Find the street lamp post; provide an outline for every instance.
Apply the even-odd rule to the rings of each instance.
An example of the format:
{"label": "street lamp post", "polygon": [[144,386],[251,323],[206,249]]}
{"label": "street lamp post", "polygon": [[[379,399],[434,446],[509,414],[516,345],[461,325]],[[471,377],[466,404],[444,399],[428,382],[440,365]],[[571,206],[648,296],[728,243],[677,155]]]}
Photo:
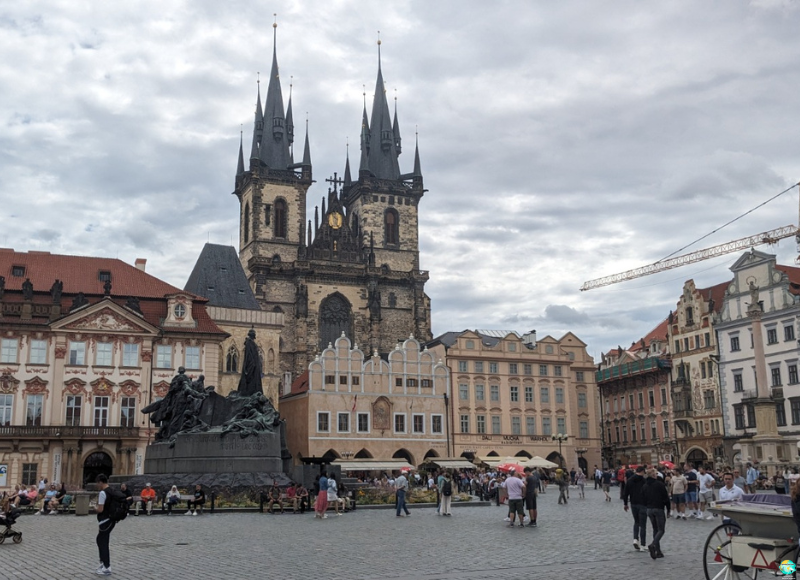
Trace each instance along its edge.
{"label": "street lamp post", "polygon": [[564,461],[562,453],[562,444],[567,442],[569,436],[567,434],[559,433],[552,435],[552,440],[558,442],[559,450],[559,457],[562,468],[564,468]]}

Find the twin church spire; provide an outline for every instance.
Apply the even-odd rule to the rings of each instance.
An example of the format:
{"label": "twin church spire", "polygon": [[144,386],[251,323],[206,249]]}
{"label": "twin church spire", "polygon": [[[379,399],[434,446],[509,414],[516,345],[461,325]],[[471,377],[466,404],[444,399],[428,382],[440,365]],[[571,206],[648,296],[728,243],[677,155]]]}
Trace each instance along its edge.
{"label": "twin church spire", "polygon": [[[310,177],[311,161],[307,122],[302,162],[295,163],[293,154],[294,132],[291,85],[287,108],[284,113],[283,99],[277,60],[277,43],[276,34],[277,24],[273,24],[273,54],[266,96],[263,108],[260,90],[260,79],[258,84],[254,126],[250,157],[250,171],[258,167],[265,167],[271,171],[290,171],[299,168]],[[415,152],[414,171],[409,174],[401,174],[398,158],[402,151],[396,101],[393,120],[390,113],[380,61],[380,41],[378,41],[378,71],[371,115],[368,119],[365,95],[361,132],[359,177],[371,177],[387,180],[405,180],[413,178],[421,181],[418,148]],[[243,142],[240,138],[239,162],[237,166],[237,177],[244,174]],[[351,181],[349,155],[346,163],[344,185],[349,185]]]}

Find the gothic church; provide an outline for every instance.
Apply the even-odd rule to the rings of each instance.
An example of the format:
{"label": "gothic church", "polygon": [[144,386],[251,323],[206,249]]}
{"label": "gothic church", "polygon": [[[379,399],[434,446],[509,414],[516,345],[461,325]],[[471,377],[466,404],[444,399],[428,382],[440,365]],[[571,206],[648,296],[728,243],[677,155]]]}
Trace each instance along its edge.
{"label": "gothic church", "polygon": [[264,310],[284,313],[285,323],[280,345],[282,370],[296,376],[304,372],[315,356],[344,333],[365,353],[386,353],[411,335],[424,342],[431,339],[430,299],[423,290],[429,273],[419,268],[418,207],[424,191],[417,146],[412,173],[400,172],[401,137],[396,110],[392,120],[384,88],[379,52],[377,79],[370,118],[364,103],[360,144],[361,154],[357,176],[352,175],[348,155],[342,180],[335,175],[326,181],[331,185],[319,208],[315,208],[314,222],[305,223],[307,194],[312,182],[312,168],[307,127],[301,162],[294,161],[294,130],[291,93],[285,110],[274,42],[272,65],[263,108],[259,87],[248,170],[241,142],[234,192],[240,203],[240,223],[239,256],[256,297]]}

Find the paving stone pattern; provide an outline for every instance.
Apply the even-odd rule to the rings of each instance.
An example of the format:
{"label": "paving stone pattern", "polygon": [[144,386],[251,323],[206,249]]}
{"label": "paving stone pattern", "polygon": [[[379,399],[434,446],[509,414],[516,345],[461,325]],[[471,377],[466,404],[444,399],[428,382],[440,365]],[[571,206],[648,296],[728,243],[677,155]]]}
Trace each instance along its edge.
{"label": "paving stone pattern", "polygon": [[[509,528],[504,521],[506,507],[455,507],[452,517],[437,517],[433,508],[410,508],[413,516],[399,519],[392,510],[362,510],[318,521],[313,515],[219,514],[128,517],[111,534],[112,577],[122,580],[177,579],[239,579],[261,574],[288,580],[318,577],[326,580],[415,578],[440,579],[484,578],[492,574],[538,579],[563,578],[600,579],[624,577],[702,579],[702,550],[706,537],[719,521],[667,520],[667,532],[661,546],[667,557],[654,561],[646,554],[632,551],[632,517],[624,511],[617,494],[612,502],[604,502],[602,493],[588,488],[586,500],[579,500],[575,489],[567,506],[557,505],[558,490],[552,489],[539,497],[539,528]],[[23,516],[14,527],[25,535],[18,546],[7,540],[0,548],[0,578],[35,580],[92,578],[98,564],[95,517],[57,516]]]}

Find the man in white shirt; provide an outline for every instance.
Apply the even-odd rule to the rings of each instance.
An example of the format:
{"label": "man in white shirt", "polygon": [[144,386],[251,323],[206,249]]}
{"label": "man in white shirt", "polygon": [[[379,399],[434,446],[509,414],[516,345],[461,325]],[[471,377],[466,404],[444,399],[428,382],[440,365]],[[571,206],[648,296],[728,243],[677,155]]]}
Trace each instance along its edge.
{"label": "man in white shirt", "polygon": [[[734,501],[743,499],[744,492],[740,487],[734,484],[734,475],[729,472],[723,473],[724,486],[719,491],[719,501]],[[727,524],[732,522],[731,518],[723,517],[722,524]]]}
{"label": "man in white shirt", "polygon": [[515,524],[514,520],[517,513],[519,516],[519,527],[524,527],[524,509],[523,500],[525,493],[525,482],[521,479],[521,475],[518,476],[513,469],[509,471],[509,475],[502,485],[506,490],[508,494],[509,516],[510,521],[508,526],[513,528]]}
{"label": "man in white shirt", "polygon": [[713,491],[716,479],[712,475],[707,472],[703,465],[699,469],[698,483],[699,481],[699,498],[701,517],[709,520],[713,520],[713,515],[705,513],[706,507],[708,505],[714,500],[714,495]]}
{"label": "man in white shirt", "polygon": [[394,480],[394,485],[396,492],[397,503],[396,514],[397,517],[401,517],[403,510],[408,517],[411,514],[406,506],[405,497],[408,490],[408,481],[405,476],[408,471],[401,471],[401,475]]}

